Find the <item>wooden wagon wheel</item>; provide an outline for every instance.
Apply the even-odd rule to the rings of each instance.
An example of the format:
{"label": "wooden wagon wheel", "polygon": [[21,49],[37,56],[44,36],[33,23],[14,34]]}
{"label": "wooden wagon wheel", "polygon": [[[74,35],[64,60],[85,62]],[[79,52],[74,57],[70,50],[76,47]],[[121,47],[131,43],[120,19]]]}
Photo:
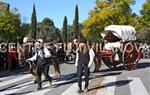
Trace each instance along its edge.
{"label": "wooden wagon wheel", "polygon": [[139,53],[136,47],[136,44],[134,43],[129,42],[125,44],[124,47],[122,57],[122,61],[124,65],[124,68],[127,70],[131,70],[136,68],[138,64],[138,62],[141,56],[140,51]]}

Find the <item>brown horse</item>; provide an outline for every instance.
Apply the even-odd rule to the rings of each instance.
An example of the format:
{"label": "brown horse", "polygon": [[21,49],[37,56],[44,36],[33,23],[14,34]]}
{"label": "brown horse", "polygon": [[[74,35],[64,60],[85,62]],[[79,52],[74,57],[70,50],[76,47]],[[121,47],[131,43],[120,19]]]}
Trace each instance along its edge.
{"label": "brown horse", "polygon": [[[26,62],[26,59],[30,58],[32,54],[33,53],[29,51],[31,50],[26,50],[29,48],[25,48],[19,47],[17,51],[18,55],[19,66],[20,65],[21,66],[25,65],[25,63],[28,63],[29,65],[29,73],[33,75],[34,76],[36,76],[36,62],[30,62],[28,61]],[[48,59],[49,66],[51,62],[54,67],[56,75],[56,77],[59,77],[60,75],[60,69],[57,55],[55,54],[55,50],[54,49],[50,49],[50,52],[52,56],[50,56],[52,57]]]}
{"label": "brown horse", "polygon": [[79,43],[77,42],[68,42],[66,46],[66,59],[69,61],[73,60],[74,61],[75,61],[76,51],[77,48]]}

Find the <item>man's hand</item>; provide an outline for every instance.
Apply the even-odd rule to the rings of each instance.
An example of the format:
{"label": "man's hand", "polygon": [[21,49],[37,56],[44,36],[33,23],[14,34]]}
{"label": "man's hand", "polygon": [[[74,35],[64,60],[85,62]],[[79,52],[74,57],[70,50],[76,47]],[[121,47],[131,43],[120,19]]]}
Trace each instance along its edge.
{"label": "man's hand", "polygon": [[89,62],[88,64],[88,68],[90,68],[92,64],[92,62]]}
{"label": "man's hand", "polygon": [[26,62],[29,62],[31,60],[27,59],[26,58]]}
{"label": "man's hand", "polygon": [[45,55],[45,58],[50,58],[52,56],[48,55]]}
{"label": "man's hand", "polygon": [[75,63],[75,67],[77,67],[78,63]]}

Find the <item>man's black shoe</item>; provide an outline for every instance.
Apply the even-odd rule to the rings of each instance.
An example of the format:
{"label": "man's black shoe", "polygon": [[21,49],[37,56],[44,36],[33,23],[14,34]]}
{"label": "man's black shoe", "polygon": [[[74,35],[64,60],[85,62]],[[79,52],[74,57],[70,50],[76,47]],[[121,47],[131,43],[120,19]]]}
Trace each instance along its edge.
{"label": "man's black shoe", "polygon": [[34,84],[37,83],[37,80],[34,80]]}
{"label": "man's black shoe", "polygon": [[86,86],[84,89],[84,92],[88,92],[88,88]]}
{"label": "man's black shoe", "polygon": [[52,84],[52,80],[49,81],[50,87]]}
{"label": "man's black shoe", "polygon": [[79,88],[78,93],[82,93],[83,92],[81,88]]}
{"label": "man's black shoe", "polygon": [[41,90],[43,88],[40,86],[38,86],[37,90]]}

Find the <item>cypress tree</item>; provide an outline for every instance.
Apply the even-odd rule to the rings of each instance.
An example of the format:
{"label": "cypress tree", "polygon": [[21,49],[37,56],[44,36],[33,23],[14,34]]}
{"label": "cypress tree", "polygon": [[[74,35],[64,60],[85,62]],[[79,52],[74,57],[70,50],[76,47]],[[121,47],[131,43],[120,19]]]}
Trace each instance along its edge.
{"label": "cypress tree", "polygon": [[36,31],[37,25],[36,12],[35,5],[33,5],[33,9],[31,21],[32,31],[32,38],[36,39]]}
{"label": "cypress tree", "polygon": [[75,12],[74,25],[74,38],[77,39],[78,39],[79,31],[78,23],[79,19],[78,6],[76,4]]}
{"label": "cypress tree", "polygon": [[7,5],[6,11],[9,15],[10,11],[10,5],[8,3]]}
{"label": "cypress tree", "polygon": [[63,35],[63,39],[66,44],[67,42],[67,17],[65,15],[63,25],[63,32],[62,30]]}

